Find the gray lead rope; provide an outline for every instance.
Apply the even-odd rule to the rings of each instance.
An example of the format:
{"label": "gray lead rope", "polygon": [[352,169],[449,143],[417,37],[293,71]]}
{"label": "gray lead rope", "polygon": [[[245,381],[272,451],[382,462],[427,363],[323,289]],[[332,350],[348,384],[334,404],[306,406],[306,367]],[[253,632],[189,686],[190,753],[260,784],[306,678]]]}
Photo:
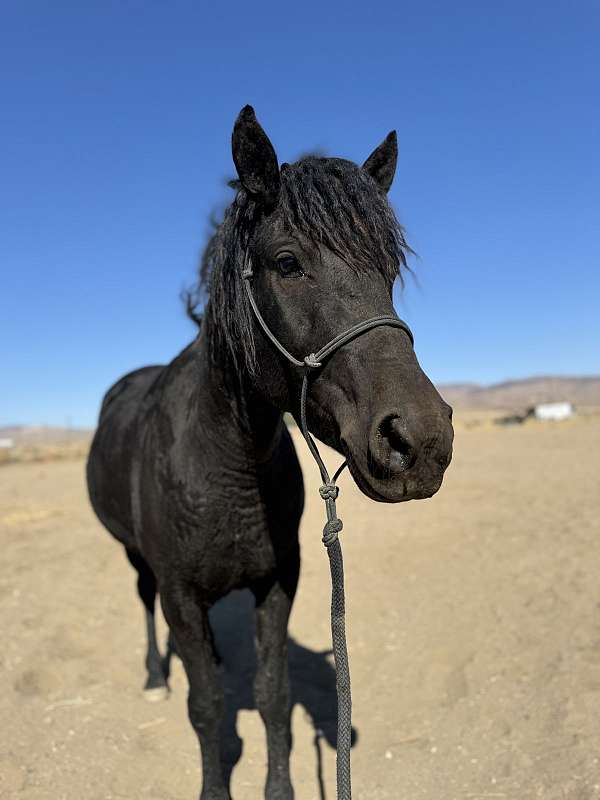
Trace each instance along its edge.
{"label": "gray lead rope", "polygon": [[323,530],[322,540],[328,552],[332,585],[331,610],[331,629],[335,664],[338,707],[337,738],[337,800],[351,800],[351,774],[350,761],[351,739],[351,689],[345,626],[345,604],[343,559],[341,546],[338,536],[344,526],[336,511],[336,502],[339,492],[336,482],[348,461],[342,463],[331,479],[315,443],[308,429],[306,412],[309,372],[320,368],[325,360],[341,347],[371,329],[385,325],[403,329],[413,344],[413,337],[408,325],[398,318],[391,316],[380,316],[358,323],[335,337],[317,352],[309,355],[302,360],[296,359],[273,334],[260,313],[251,288],[252,269],[247,265],[242,275],[249,302],[259,324],[271,342],[287,360],[304,371],[300,401],[300,428],[308,447],[318,466],[322,482],[319,492],[326,505],[327,520]]}

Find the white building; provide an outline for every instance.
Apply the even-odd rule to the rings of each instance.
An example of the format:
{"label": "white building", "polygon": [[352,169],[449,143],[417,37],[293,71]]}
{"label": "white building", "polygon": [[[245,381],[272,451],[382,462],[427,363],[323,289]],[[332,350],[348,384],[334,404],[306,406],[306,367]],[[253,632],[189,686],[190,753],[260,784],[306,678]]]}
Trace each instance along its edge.
{"label": "white building", "polygon": [[546,421],[558,421],[570,418],[575,415],[575,410],[571,402],[555,402],[553,403],[545,403],[536,405],[533,409],[533,415],[536,419]]}

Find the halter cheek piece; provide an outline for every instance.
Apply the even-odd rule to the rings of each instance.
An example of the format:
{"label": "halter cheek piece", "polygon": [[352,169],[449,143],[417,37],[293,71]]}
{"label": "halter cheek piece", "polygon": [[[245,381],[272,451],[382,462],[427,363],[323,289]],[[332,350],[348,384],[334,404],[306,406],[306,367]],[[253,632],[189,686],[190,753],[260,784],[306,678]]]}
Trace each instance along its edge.
{"label": "halter cheek piece", "polygon": [[338,536],[344,526],[336,511],[336,502],[339,492],[336,481],[347,464],[345,459],[331,479],[314,440],[308,430],[306,411],[309,373],[322,367],[324,361],[344,345],[372,329],[382,326],[396,327],[404,331],[414,345],[414,338],[408,325],[398,317],[387,315],[372,318],[358,323],[336,336],[322,348],[300,360],[294,357],[282,344],[270,329],[260,313],[250,285],[254,273],[248,261],[242,273],[243,281],[248,299],[257,321],[269,340],[290,363],[304,371],[300,400],[300,429],[312,455],[317,463],[321,476],[320,496],[325,501],[327,518],[322,539],[329,555],[332,586],[331,615],[332,636],[336,669],[336,683],[338,703],[337,774],[337,800],[351,800],[350,750],[351,746],[351,703],[350,680],[345,629],[345,606],[343,561],[341,547]]}

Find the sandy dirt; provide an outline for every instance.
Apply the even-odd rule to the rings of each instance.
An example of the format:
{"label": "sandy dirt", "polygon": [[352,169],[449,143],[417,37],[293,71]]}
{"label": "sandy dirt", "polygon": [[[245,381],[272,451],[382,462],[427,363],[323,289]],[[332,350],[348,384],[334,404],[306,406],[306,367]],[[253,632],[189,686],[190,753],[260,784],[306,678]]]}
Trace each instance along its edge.
{"label": "sandy dirt", "polygon": [[[396,506],[377,505],[361,495],[345,474],[338,508],[345,523],[343,542],[347,572],[348,618],[356,739],[352,757],[355,800],[476,800],[480,798],[586,800],[600,797],[600,417],[591,417],[560,423],[534,423],[504,429],[471,419],[458,425],[454,460],[441,492],[431,500]],[[174,662],[170,700],[153,705],[142,700],[144,628],[132,572],[119,546],[104,532],[89,508],[84,485],[84,461],[80,458],[52,463],[11,464],[0,468],[0,623],[3,637],[0,652],[0,797],[27,800],[196,800],[200,784],[196,739],[186,719],[184,679],[180,662]],[[334,751],[331,746],[335,703],[328,614],[329,580],[327,557],[320,541],[323,513],[314,469],[301,446],[309,499],[302,526],[303,570],[290,628],[290,653],[294,695],[292,771],[298,800],[334,800]],[[214,611],[217,638],[225,659],[230,721],[243,741],[243,755],[233,772],[232,793],[235,800],[260,799],[265,775],[265,735],[250,694],[252,619],[248,596],[239,592]]]}

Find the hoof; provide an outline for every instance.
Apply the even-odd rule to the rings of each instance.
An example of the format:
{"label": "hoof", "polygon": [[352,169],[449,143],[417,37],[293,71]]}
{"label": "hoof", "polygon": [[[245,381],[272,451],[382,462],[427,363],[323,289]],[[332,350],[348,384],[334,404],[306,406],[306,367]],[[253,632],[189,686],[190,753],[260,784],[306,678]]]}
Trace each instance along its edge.
{"label": "hoof", "polygon": [[145,700],[148,702],[153,703],[161,702],[167,699],[169,695],[169,689],[165,686],[158,686],[160,687],[150,688],[144,689],[143,695]]}

